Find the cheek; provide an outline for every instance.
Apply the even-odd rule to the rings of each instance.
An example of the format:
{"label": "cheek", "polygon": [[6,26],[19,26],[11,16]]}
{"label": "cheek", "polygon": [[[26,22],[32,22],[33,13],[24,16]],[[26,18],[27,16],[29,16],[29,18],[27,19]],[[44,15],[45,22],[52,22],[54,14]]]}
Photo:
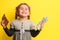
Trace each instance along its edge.
{"label": "cheek", "polygon": [[28,10],[26,13],[28,16],[30,14]]}
{"label": "cheek", "polygon": [[26,12],[29,14],[30,12],[27,10]]}
{"label": "cheek", "polygon": [[19,15],[21,15],[23,11],[21,9],[19,12]]}
{"label": "cheek", "polygon": [[28,16],[30,13],[31,12],[28,12]]}
{"label": "cheek", "polygon": [[19,12],[22,12],[24,10],[19,9]]}

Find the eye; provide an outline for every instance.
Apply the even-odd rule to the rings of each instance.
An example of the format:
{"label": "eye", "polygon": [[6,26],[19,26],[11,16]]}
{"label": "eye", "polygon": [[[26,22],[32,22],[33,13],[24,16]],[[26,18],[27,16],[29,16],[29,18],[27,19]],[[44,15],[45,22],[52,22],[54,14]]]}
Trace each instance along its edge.
{"label": "eye", "polygon": [[25,10],[27,10],[26,8]]}
{"label": "eye", "polygon": [[20,7],[20,10],[23,10],[23,7]]}
{"label": "eye", "polygon": [[23,10],[23,8],[20,8],[20,10]]}
{"label": "eye", "polygon": [[28,10],[28,8],[25,8],[25,10]]}

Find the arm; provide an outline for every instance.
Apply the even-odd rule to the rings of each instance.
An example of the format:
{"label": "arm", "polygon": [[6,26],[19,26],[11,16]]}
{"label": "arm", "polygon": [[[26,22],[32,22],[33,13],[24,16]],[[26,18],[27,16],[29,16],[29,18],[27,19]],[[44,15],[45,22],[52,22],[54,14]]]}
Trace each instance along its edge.
{"label": "arm", "polygon": [[41,31],[41,29],[39,27],[36,31],[35,28],[34,23],[32,21],[30,27],[30,32],[32,37],[36,37]]}
{"label": "arm", "polygon": [[10,31],[7,27],[5,28],[3,28],[6,33],[8,36],[12,36],[13,35],[15,30],[11,28],[10,27]]}
{"label": "arm", "polygon": [[2,20],[1,24],[4,30],[8,36],[12,36],[12,34],[13,34],[15,30],[14,31],[14,26],[12,22],[11,25],[10,31],[7,27],[7,25],[9,21],[7,19],[5,15],[5,13],[2,18]]}
{"label": "arm", "polygon": [[31,30],[30,31],[32,37],[36,37],[41,31],[41,29],[39,30],[33,30],[35,29]]}
{"label": "arm", "polygon": [[32,37],[36,37],[41,31],[44,25],[44,23],[42,22],[38,23],[36,26],[37,30],[35,30],[34,25],[34,23],[31,23],[31,30],[30,30]]}
{"label": "arm", "polygon": [[12,36],[13,35],[15,31],[14,24],[12,22],[10,25],[10,29],[6,28],[8,27],[3,25],[6,25],[2,23],[3,28],[6,33],[8,36]]}

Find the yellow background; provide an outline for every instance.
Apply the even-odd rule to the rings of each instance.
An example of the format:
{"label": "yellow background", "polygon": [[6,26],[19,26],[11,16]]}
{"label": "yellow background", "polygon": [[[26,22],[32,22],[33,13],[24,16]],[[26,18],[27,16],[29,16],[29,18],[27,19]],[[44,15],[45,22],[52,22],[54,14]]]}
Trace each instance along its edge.
{"label": "yellow background", "polygon": [[[34,38],[31,39],[34,40],[60,40],[60,0],[0,0],[0,23],[2,18],[2,17],[5,12],[5,14],[6,16],[9,21],[8,28],[11,26],[9,26],[11,21],[14,20],[15,14],[15,10],[16,6],[17,6],[21,3],[27,3],[31,8],[31,19],[35,24],[36,25],[40,20],[41,22],[42,18],[47,16],[48,18],[48,22],[46,23],[45,24],[42,30],[38,36]],[[12,37],[8,37],[4,31],[2,26],[0,24],[0,40],[12,40]]]}

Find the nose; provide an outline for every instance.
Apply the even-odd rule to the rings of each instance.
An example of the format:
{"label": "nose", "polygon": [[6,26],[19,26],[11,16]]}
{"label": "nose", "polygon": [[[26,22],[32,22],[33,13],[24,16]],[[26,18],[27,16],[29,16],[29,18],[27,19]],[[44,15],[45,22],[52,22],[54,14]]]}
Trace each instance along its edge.
{"label": "nose", "polygon": [[25,12],[25,9],[23,9],[23,12]]}
{"label": "nose", "polygon": [[22,13],[22,14],[26,12],[25,11],[23,8]]}

